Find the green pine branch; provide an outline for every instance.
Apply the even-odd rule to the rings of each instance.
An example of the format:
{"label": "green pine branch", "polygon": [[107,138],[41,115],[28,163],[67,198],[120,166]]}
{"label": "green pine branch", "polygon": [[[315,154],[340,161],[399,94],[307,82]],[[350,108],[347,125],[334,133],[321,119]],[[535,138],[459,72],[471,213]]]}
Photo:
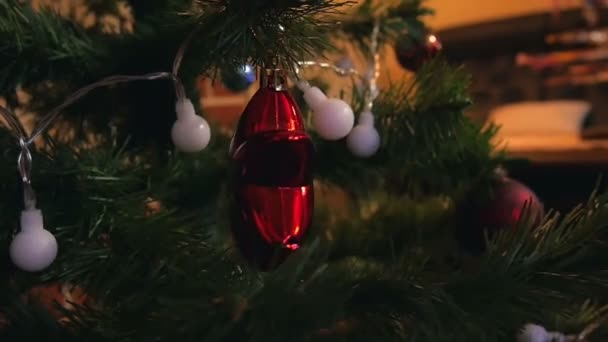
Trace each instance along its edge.
{"label": "green pine branch", "polygon": [[82,75],[98,67],[99,56],[107,53],[104,46],[76,25],[57,15],[48,11],[34,12],[28,5],[16,0],[8,0],[0,4],[0,66],[0,92],[5,93],[14,89],[18,85],[60,77],[64,77],[63,73],[68,71],[74,74]]}
{"label": "green pine branch", "polygon": [[205,51],[208,58],[200,61],[200,70],[207,71],[216,66],[234,68],[248,62],[259,66],[267,62],[269,57],[279,56],[287,68],[292,69],[295,62],[311,58],[316,58],[331,47],[327,38],[330,28],[328,15],[337,14],[340,7],[351,4],[347,1],[312,0],[296,1],[268,1],[198,0],[198,6],[191,14],[198,21],[199,29],[193,40],[193,55]]}
{"label": "green pine branch", "polygon": [[[318,181],[339,185],[354,200],[343,209],[318,199],[315,224],[302,248],[275,271],[263,273],[250,268],[234,249],[229,236],[227,185],[231,180],[228,138],[218,135],[205,151],[194,156],[168,152],[166,148],[151,150],[122,138],[136,131],[109,133],[95,147],[58,143],[47,137],[48,147],[34,152],[33,185],[45,217],[45,226],[59,238],[60,256],[47,272],[32,275],[16,271],[6,259],[1,264],[0,309],[0,339],[8,341],[253,341],[513,341],[519,328],[530,321],[557,330],[573,333],[606,312],[608,196],[595,196],[565,216],[550,213],[540,224],[528,217],[489,240],[486,253],[480,256],[468,256],[453,238],[462,196],[488,183],[501,159],[490,144],[494,129],[482,129],[462,115],[468,104],[468,75],[439,59],[427,63],[411,83],[395,84],[384,91],[374,108],[383,145],[377,155],[369,159],[354,158],[342,142],[323,142],[313,134],[318,151]],[[254,1],[236,0],[199,1],[193,11],[184,0],[154,2],[131,1],[139,22],[133,36],[110,41],[84,31],[47,12],[35,13],[14,0],[0,7],[7,15],[0,15],[1,59],[20,53],[24,58],[12,62],[21,67],[6,69],[5,88],[48,77],[65,82],[66,90],[109,72],[137,73],[168,68],[181,40],[198,26],[182,74],[193,75],[226,65],[264,61],[269,50],[290,62],[325,51],[329,25],[339,5],[325,0]],[[404,1],[382,8],[364,4],[342,30],[366,43],[373,17],[380,17],[383,43],[404,29],[415,33],[421,16],[430,13],[419,1]],[[125,97],[96,92],[77,111],[84,115],[106,101],[140,125],[174,110],[166,88],[144,88],[140,83]],[[5,228],[0,231],[0,252],[5,256],[17,226],[21,191],[14,167],[19,148],[10,134],[0,130],[1,162],[9,167],[0,169],[0,212]],[[60,309],[64,322],[24,296],[33,285],[50,283],[71,284],[85,289],[91,301]],[[86,58],[80,81],[57,72],[76,68],[79,58]],[[168,130],[164,125],[152,135],[155,139]],[[359,109],[361,100],[355,94],[354,108]],[[113,3],[94,0],[100,7]],[[604,339],[606,331],[601,331],[596,340]]]}
{"label": "green pine branch", "polygon": [[494,178],[494,171],[502,162],[502,153],[495,152],[491,141],[495,131],[494,127],[484,128],[470,121],[463,113],[469,102],[467,91],[469,78],[463,69],[451,66],[440,57],[424,65],[414,80],[392,85],[384,89],[374,106],[376,125],[381,137],[381,146],[376,156],[369,159],[356,158],[340,143],[318,141],[319,151],[319,161],[318,170],[320,178],[341,186],[351,192],[368,192],[380,189],[400,195],[406,194],[413,197],[425,197],[445,194],[452,196],[464,193]]}
{"label": "green pine branch", "polygon": [[[383,341],[463,341],[481,338],[490,341],[509,341],[524,322],[533,321],[561,328],[568,324],[579,329],[600,310],[608,287],[604,269],[608,197],[600,196],[563,218],[551,215],[537,228],[530,219],[490,241],[488,252],[475,261],[458,256],[459,247],[449,244],[453,212],[440,199],[424,202],[389,197],[378,201],[371,217],[364,213],[333,225],[328,217],[319,222],[320,244],[310,241],[275,272],[264,274],[248,268],[215,236],[215,230],[228,230],[221,208],[221,184],[226,183],[226,140],[197,157],[175,157],[162,169],[149,164],[150,158],[131,158],[121,146],[112,142],[84,152],[56,144],[52,151],[36,155],[34,180],[48,228],[58,235],[62,252],[56,264],[40,278],[13,272],[0,297],[3,312],[20,321],[0,334],[19,337],[25,342],[41,335],[29,333],[31,329],[69,340],[115,341],[122,339],[141,341],[150,339],[280,341],[290,338],[305,341],[373,339]],[[37,313],[13,295],[39,281],[61,281],[86,288],[89,295],[100,303],[64,313],[73,320],[68,327],[59,326],[43,311]],[[0,209],[15,227],[16,210],[14,196],[17,189],[15,175],[7,172],[2,183],[16,190],[1,193]],[[156,214],[146,215],[146,201],[157,198],[163,206]],[[571,308],[592,299],[598,304],[573,314]],[[560,326],[555,313],[571,318]],[[4,155],[8,166],[16,150]],[[11,235],[6,235],[2,244],[4,252]],[[193,188],[182,198],[180,189]]]}
{"label": "green pine branch", "polygon": [[376,22],[379,26],[379,44],[393,44],[398,39],[408,35],[419,41],[424,37],[428,30],[423,21],[425,17],[434,14],[433,10],[424,6],[424,0],[406,0],[382,1],[364,0],[353,12],[347,19],[340,18],[339,30],[333,32],[338,38],[342,38],[355,43],[363,52],[370,47],[370,37]]}

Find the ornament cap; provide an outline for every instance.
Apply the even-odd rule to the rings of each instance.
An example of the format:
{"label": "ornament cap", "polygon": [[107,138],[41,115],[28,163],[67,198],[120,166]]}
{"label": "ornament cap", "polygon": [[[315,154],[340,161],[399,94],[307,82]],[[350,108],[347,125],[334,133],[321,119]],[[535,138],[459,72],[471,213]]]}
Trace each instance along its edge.
{"label": "ornament cap", "polygon": [[288,89],[287,78],[286,72],[281,65],[281,59],[277,56],[271,56],[265,63],[264,71],[262,74],[261,83],[261,87],[266,87],[272,89],[276,91],[284,91]]}
{"label": "ornament cap", "polygon": [[298,107],[294,99],[288,91],[277,91],[271,88],[264,87],[259,89],[249,102],[240,119],[231,142],[230,153],[233,157],[235,152],[243,142],[259,134],[264,133],[282,131],[290,131],[305,132],[305,127]]}
{"label": "ornament cap", "polygon": [[41,210],[37,209],[30,209],[28,210],[24,210],[21,212],[20,225],[22,231],[43,230],[44,229],[43,222],[43,216]]}

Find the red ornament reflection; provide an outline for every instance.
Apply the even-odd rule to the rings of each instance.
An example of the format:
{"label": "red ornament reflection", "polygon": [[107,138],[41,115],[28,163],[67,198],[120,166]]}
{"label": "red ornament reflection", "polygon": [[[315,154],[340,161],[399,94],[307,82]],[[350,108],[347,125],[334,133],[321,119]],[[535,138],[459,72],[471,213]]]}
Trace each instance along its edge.
{"label": "red ornament reflection", "polygon": [[243,142],[257,134],[266,132],[283,131],[292,131],[305,132],[305,127],[298,107],[295,101],[289,92],[285,91],[277,91],[269,87],[264,87],[258,90],[248,104],[239,120],[237,128],[230,147],[230,153],[234,154],[235,151]]}
{"label": "red ornament reflection", "polygon": [[312,186],[314,150],[311,140],[305,131],[303,121],[295,101],[287,91],[276,90],[271,86],[259,89],[246,108],[240,120],[230,148],[232,157],[235,163],[234,200],[232,219],[232,232],[238,249],[249,262],[261,269],[270,269],[281,263],[287,256],[300,247],[303,239],[311,224],[314,205],[314,195]]}

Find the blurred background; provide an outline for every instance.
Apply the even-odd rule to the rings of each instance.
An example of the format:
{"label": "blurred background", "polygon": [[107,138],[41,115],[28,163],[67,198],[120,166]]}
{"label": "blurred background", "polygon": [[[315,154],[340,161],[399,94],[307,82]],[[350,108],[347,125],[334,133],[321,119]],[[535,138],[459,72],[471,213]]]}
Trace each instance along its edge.
{"label": "blurred background", "polygon": [[[429,0],[426,4],[437,12],[427,23],[443,44],[443,54],[454,63],[461,63],[472,74],[471,95],[474,102],[467,115],[481,124],[493,124],[501,127],[495,144],[508,150],[509,161],[506,166],[511,176],[524,182],[536,191],[549,207],[565,210],[586,199],[598,183],[599,177],[608,167],[608,66],[608,1],[588,0],[521,0],[499,1],[473,0],[462,1],[444,0]],[[239,94],[232,94],[221,87],[206,81],[202,83],[203,105],[217,118],[225,122],[234,121],[255,89]],[[383,49],[384,63],[381,85],[411,76],[398,62],[393,48]],[[349,48],[348,42],[337,42],[345,56],[354,60],[356,65],[362,66]],[[345,88],[344,81],[336,80],[329,83],[339,90]],[[344,56],[333,56],[337,60]]]}
{"label": "blurred background", "polygon": [[501,126],[496,142],[507,148],[510,161],[507,166],[512,176],[530,185],[550,207],[564,210],[585,199],[597,184],[598,179],[608,165],[608,128],[607,85],[608,2],[596,0],[569,1],[563,0],[530,0],[493,2],[471,1],[435,1],[438,11],[433,21],[444,44],[444,54],[452,61],[462,63],[472,74],[471,96],[475,102],[468,114],[476,121]]}
{"label": "blurred background", "polygon": [[[524,182],[537,192],[547,206],[565,210],[586,199],[597,184],[598,176],[608,169],[608,107],[606,103],[608,72],[608,0],[520,0],[498,1],[476,0],[428,0],[426,4],[437,12],[426,23],[443,44],[443,55],[454,63],[461,64],[472,74],[471,95],[473,104],[467,112],[471,119],[483,125],[493,124],[502,127],[495,141],[498,147],[506,148],[509,158],[506,166],[511,176]],[[226,87],[223,82],[199,79],[200,103],[212,122],[225,126],[228,133],[256,88],[256,81],[249,86],[234,85]],[[127,5],[117,18],[112,16],[96,18],[83,8],[79,0],[32,0],[33,5],[54,7],[58,12],[77,18],[84,26],[98,25],[106,32],[123,33],[132,29],[133,19]],[[397,62],[393,46],[382,48],[383,68],[380,83],[381,87],[413,76]],[[351,84],[345,79],[334,79],[326,73],[307,73],[305,78],[314,79],[318,76],[335,95],[341,91],[348,95]],[[336,42],[339,51],[328,59],[335,61],[348,59],[361,70],[364,64],[347,42]]]}

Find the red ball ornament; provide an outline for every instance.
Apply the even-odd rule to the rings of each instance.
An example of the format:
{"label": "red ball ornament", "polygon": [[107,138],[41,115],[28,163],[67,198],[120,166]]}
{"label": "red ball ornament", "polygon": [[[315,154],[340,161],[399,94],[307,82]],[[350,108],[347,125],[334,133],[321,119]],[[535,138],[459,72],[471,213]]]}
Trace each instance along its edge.
{"label": "red ball ornament", "polygon": [[314,149],[311,139],[306,133],[302,117],[295,101],[286,88],[286,84],[282,69],[267,69],[266,84],[259,89],[248,104],[241,117],[231,144],[230,151],[235,167],[232,230],[236,245],[243,256],[253,265],[264,270],[270,269],[281,263],[287,256],[300,247],[304,236],[311,224],[314,205],[313,180],[313,169]]}
{"label": "red ball ornament", "polygon": [[411,35],[407,34],[395,44],[395,52],[400,65],[406,69],[414,72],[418,70],[428,61],[437,55],[442,50],[442,45],[439,39],[435,35],[431,34],[426,35],[422,41],[414,38]]}
{"label": "red ball ornament", "polygon": [[525,208],[534,222],[540,223],[544,215],[544,206],[533,191],[523,184],[510,178],[502,176],[495,180],[490,198],[478,198],[466,204],[461,210],[462,217],[457,231],[458,239],[467,250],[473,253],[484,252],[486,233],[490,238],[497,232],[501,230],[515,227],[522,217]]}

